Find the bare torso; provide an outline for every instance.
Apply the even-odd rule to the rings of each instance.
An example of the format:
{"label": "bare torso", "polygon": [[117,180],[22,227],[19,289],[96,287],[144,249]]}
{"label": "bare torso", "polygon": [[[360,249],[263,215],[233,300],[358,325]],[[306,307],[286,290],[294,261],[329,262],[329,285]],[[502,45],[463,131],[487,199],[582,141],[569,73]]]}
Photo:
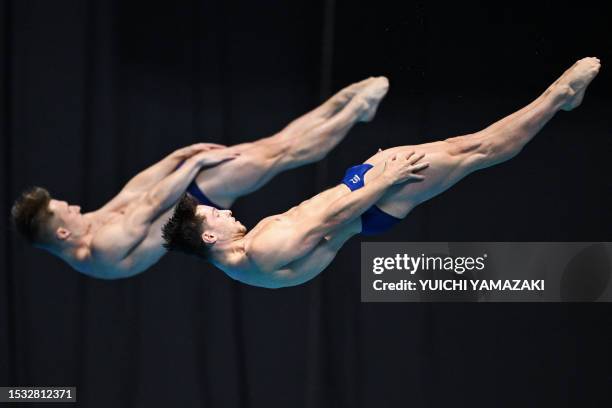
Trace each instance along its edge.
{"label": "bare torso", "polygon": [[122,260],[116,260],[110,255],[116,249],[112,244],[118,242],[121,235],[126,233],[124,226],[128,218],[134,214],[142,204],[142,200],[146,192],[131,194],[120,202],[105,206],[96,211],[83,215],[91,220],[91,227],[89,232],[91,239],[89,255],[79,260],[68,260],[69,264],[82,273],[95,277],[110,279],[124,278],[135,275],[145,270],[158,261],[166,252],[163,246],[162,227],[171,216],[172,208],[168,209],[157,217],[149,226],[142,238]]}
{"label": "bare torso", "polygon": [[[245,257],[233,267],[220,266],[230,277],[251,285],[273,288],[287,286],[297,285],[311,279],[327,267],[343,244],[351,237],[361,231],[361,224],[359,220],[343,226],[328,234],[314,249],[304,256],[289,262],[282,268],[268,269],[266,265],[251,258],[251,253],[265,250],[273,245],[277,253],[282,253],[284,249],[277,246],[279,242],[291,246],[295,230],[299,230],[302,226],[320,220],[322,215],[333,201],[351,193],[347,187],[341,184],[324,191],[303,202],[284,213],[268,217],[259,222],[244,238]],[[268,260],[272,260],[275,251],[268,251]]]}

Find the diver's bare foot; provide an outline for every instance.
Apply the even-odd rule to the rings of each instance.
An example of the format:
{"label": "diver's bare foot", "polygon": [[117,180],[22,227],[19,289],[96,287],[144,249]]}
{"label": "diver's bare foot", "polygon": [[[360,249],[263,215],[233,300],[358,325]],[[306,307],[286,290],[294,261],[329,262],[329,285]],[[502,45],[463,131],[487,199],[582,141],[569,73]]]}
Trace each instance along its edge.
{"label": "diver's bare foot", "polygon": [[561,107],[562,110],[569,111],[579,106],[583,99],[586,89],[590,83],[598,73],[600,68],[600,59],[593,57],[588,57],[577,61],[569,70],[565,72],[559,80],[554,84],[552,92],[558,92],[561,97],[565,100]]}
{"label": "diver's bare foot", "polygon": [[349,85],[339,91],[333,96],[332,100],[337,103],[343,106],[347,104],[354,97],[372,84],[372,83],[378,79],[374,77],[370,77],[355,83]]}
{"label": "diver's bare foot", "polygon": [[353,83],[350,85],[344,88],[341,92],[347,92],[348,95],[349,93],[351,98],[354,96],[370,84],[375,78],[373,77],[369,77],[365,79],[358,82]]}
{"label": "diver's bare foot", "polygon": [[349,85],[339,91],[330,98],[326,102],[323,106],[325,109],[326,116],[330,116],[335,114],[341,110],[357,95],[365,88],[369,86],[376,78],[371,77]]}
{"label": "diver's bare foot", "polygon": [[367,104],[367,108],[360,117],[359,120],[363,122],[370,122],[374,117],[381,101],[387,93],[389,86],[389,82],[387,78],[381,75],[380,77],[370,78],[367,81],[354,98],[362,98]]}

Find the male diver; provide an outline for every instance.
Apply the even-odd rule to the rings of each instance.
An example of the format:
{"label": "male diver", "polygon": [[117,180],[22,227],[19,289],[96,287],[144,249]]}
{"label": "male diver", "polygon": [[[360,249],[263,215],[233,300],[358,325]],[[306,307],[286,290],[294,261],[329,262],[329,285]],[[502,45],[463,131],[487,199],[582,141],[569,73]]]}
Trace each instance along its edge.
{"label": "male diver", "polygon": [[84,214],[80,213],[80,207],[51,197],[47,190],[37,187],[24,192],[13,206],[11,216],[18,230],[35,246],[46,250],[64,260],[75,269],[89,276],[106,279],[126,278],[142,272],[158,261],[166,251],[163,246],[161,228],[172,214],[172,208],[187,189],[200,203],[213,208],[229,208],[237,198],[257,190],[280,172],[320,160],[343,139],[354,124],[372,120],[381,101],[388,89],[388,80],[383,77],[367,79],[344,88],[320,106],[292,122],[275,135],[252,142],[229,147],[202,143],[179,149],[131,179],[115,197],[100,209]]}
{"label": "male diver", "polygon": [[518,154],[521,150],[559,110],[570,111],[581,103],[586,88],[599,71],[600,63],[597,58],[585,58],[578,61],[540,96],[526,107],[476,133],[455,137],[441,141],[413,146],[402,146],[380,151],[362,164],[349,168],[340,184],[317,195],[282,214],[265,218],[250,231],[232,217],[233,212],[199,204],[187,194],[177,206],[171,220],[162,228],[167,248],[193,254],[207,259],[234,279],[256,286],[275,288],[298,285],[313,278],[326,268],[346,241],[357,233],[370,234],[381,233],[397,223],[419,204],[441,193],[472,172],[506,161]]}

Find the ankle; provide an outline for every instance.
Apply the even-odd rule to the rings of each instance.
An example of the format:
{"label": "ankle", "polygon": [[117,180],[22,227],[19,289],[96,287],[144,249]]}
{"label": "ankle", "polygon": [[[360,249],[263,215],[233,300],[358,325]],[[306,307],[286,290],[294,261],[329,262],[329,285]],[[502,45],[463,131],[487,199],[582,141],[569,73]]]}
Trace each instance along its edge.
{"label": "ankle", "polygon": [[555,102],[562,104],[569,101],[576,93],[568,84],[556,84],[551,90],[551,96]]}

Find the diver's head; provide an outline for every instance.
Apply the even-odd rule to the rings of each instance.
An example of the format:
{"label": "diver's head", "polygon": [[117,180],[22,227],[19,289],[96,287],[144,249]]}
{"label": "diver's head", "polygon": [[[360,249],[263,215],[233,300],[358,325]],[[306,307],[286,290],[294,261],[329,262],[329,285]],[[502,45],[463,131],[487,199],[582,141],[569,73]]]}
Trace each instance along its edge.
{"label": "diver's head", "polygon": [[13,205],[11,212],[11,218],[17,230],[31,243],[35,246],[43,248],[53,252],[58,252],[66,248],[80,245],[80,240],[87,231],[89,225],[81,213],[79,205],[71,205],[65,201],[52,198],[48,190],[40,187],[33,187],[23,192]]}
{"label": "diver's head", "polygon": [[196,199],[186,193],[181,199],[169,221],[163,227],[164,246],[168,249],[196,255],[209,259],[213,251],[244,236],[246,228],[232,216],[232,212],[228,210],[219,210],[211,206],[199,205]]}

